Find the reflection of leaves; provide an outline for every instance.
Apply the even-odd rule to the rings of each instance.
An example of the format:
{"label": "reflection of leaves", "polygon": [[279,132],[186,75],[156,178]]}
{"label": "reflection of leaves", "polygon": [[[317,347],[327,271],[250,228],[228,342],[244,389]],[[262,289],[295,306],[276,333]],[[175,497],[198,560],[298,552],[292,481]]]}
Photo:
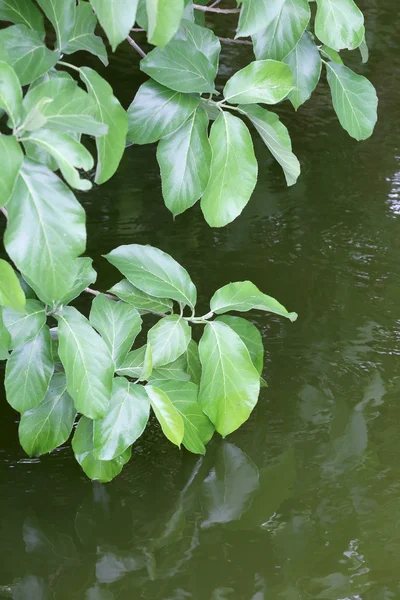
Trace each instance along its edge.
{"label": "reflection of leaves", "polygon": [[179,505],[165,525],[161,534],[151,542],[150,547],[152,550],[156,549],[161,548],[168,545],[181,538],[186,524],[186,520],[182,505]]}
{"label": "reflection of leaves", "polygon": [[243,452],[231,443],[223,443],[219,448],[214,467],[203,482],[202,500],[205,518],[202,524],[203,528],[219,523],[226,523],[240,519],[242,515],[249,507],[253,496],[259,485],[259,476],[257,468]]}
{"label": "reflection of leaves", "polygon": [[20,580],[13,593],[13,600],[28,600],[32,599],[37,600],[49,600],[55,597],[42,578],[33,575],[29,575]]}
{"label": "reflection of leaves", "polygon": [[97,581],[101,583],[112,583],[124,577],[126,573],[142,569],[145,565],[145,559],[141,556],[123,556],[111,551],[102,553],[96,564],[96,573]]}
{"label": "reflection of leaves", "polygon": [[240,522],[240,527],[248,529],[263,525],[266,527],[269,520],[279,509],[283,502],[292,496],[292,487],[296,477],[296,467],[293,449],[290,448],[280,456],[274,465],[263,468],[260,472],[260,483],[258,491],[255,495],[250,509]]}

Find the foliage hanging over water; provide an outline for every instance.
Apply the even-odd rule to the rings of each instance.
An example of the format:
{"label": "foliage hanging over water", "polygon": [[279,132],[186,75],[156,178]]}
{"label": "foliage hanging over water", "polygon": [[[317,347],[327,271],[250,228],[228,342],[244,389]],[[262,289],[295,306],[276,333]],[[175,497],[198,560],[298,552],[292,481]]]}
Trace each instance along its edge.
{"label": "foliage hanging over water", "polygon": [[[155,248],[133,244],[117,248],[105,257],[125,277],[104,295],[88,288],[97,278],[90,258],[81,256],[86,248],[85,212],[71,189],[86,191],[94,185],[87,175],[95,166],[94,184],[106,183],[116,171],[127,145],[156,143],[165,205],[177,216],[199,201],[207,224],[218,228],[233,221],[247,204],[256,185],[258,168],[251,137],[258,134],[281,166],[288,186],[296,183],[301,167],[292,150],[289,133],[277,114],[259,105],[273,105],[288,99],[296,110],[310,97],[318,82],[324,64],[334,109],[342,126],[358,141],[371,136],[376,121],[377,99],[373,84],[344,65],[339,51],[359,49],[363,62],[368,58],[362,14],[352,0],[317,0],[316,5],[305,0],[243,0],[238,8],[180,0],[79,0],[0,0],[0,19],[12,24],[0,30],[0,108],[2,115],[0,142],[2,211],[8,220],[4,240],[5,250],[18,271],[0,259],[0,359],[7,360],[5,384],[9,404],[21,414],[19,434],[22,447],[31,457],[50,452],[68,439],[80,414],[71,444],[77,460],[89,477],[109,482],[130,458],[131,446],[145,430],[151,408],[166,437],[179,447],[182,443],[191,452],[202,453],[215,430],[225,437],[247,420],[258,399],[263,365],[263,347],[260,333],[250,321],[227,312],[268,311],[292,320],[298,317],[248,281],[231,283],[214,292],[207,315],[195,316],[196,289],[187,271],[168,255]],[[126,39],[141,57],[140,68],[151,78],[140,87],[127,112],[120,104],[108,82],[92,68],[66,63],[65,56],[85,49],[108,65],[108,51],[102,38],[94,32],[99,22],[113,50]],[[222,89],[218,77],[221,41],[205,23],[207,13],[223,19],[228,13],[238,17],[236,41],[250,36],[256,60],[234,74]],[[69,303],[86,291],[95,295],[88,319]],[[133,348],[147,314],[161,317],[148,331],[145,345]],[[140,32],[155,47],[146,55],[130,34],[136,22]],[[96,139],[97,159],[87,150],[84,135]],[[53,27],[54,47],[46,38],[45,17]],[[199,345],[192,338],[192,329],[201,329]]]}

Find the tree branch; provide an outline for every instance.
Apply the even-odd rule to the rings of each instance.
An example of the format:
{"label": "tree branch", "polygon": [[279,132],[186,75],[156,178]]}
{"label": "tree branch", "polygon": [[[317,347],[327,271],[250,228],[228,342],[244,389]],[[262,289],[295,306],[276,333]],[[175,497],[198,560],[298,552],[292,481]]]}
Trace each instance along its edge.
{"label": "tree branch", "polygon": [[230,14],[239,13],[241,9],[227,9],[217,8],[210,6],[204,6],[196,4],[193,4],[194,9],[199,10],[205,12],[210,12],[224,14]]}
{"label": "tree branch", "polygon": [[127,36],[127,40],[131,46],[135,49],[138,54],[143,58],[147,56],[146,54],[136,42],[129,36]]}
{"label": "tree branch", "polygon": [[251,44],[253,43],[248,40],[235,39],[229,38],[219,37],[219,40],[223,42],[236,44],[253,45]]}
{"label": "tree branch", "polygon": [[[85,292],[90,294],[94,296],[97,296],[101,294],[102,292],[93,289],[89,287],[88,287],[84,289]],[[103,295],[110,299],[115,301],[119,301],[119,298],[111,294],[105,293]]]}

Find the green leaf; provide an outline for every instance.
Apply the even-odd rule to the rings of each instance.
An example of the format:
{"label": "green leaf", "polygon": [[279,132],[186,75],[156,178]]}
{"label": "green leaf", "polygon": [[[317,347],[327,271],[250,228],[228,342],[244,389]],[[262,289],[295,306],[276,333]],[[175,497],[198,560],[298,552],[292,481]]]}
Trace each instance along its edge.
{"label": "green leaf", "polygon": [[31,0],[0,0],[0,20],[9,21],[15,24],[21,24],[33,30],[42,33],[44,36],[45,30],[43,17],[40,11]]}
{"label": "green leaf", "polygon": [[359,47],[359,50],[361,55],[362,63],[364,64],[368,62],[369,58],[369,51],[368,46],[366,42],[365,35],[364,35],[363,39]]}
{"label": "green leaf", "polygon": [[293,88],[293,80],[292,73],[289,66],[284,63],[274,60],[259,60],[251,63],[244,68],[237,72],[229,79],[224,88],[223,93],[226,100],[232,103],[244,104],[260,102],[270,104],[275,104],[283,99]]}
{"label": "green leaf", "polygon": [[180,356],[185,353],[191,337],[191,329],[186,320],[177,315],[171,315],[162,319],[148,331],[148,343],[150,343],[152,350],[152,357],[153,367],[158,367],[173,362]]}
{"label": "green leaf", "polygon": [[69,37],[75,23],[76,1],[74,0],[36,0],[53,26],[55,30],[57,38],[57,50],[64,50],[68,43]]}
{"label": "green leaf", "polygon": [[145,388],[155,415],[161,426],[164,435],[174,444],[180,447],[184,436],[184,423],[182,417],[169,398],[162,390],[152,385],[147,384]]}
{"label": "green leaf", "polygon": [[265,21],[265,27],[261,30],[252,36],[255,57],[259,60],[269,58],[272,59],[281,60],[289,54],[295,47],[301,38],[310,20],[310,10],[308,0],[283,0],[281,7],[277,15],[273,19]]}
{"label": "green leaf", "polygon": [[108,130],[108,126],[94,118],[97,113],[96,101],[83,90],[79,88],[75,80],[57,77],[44,82],[30,89],[24,99],[23,104],[25,116],[45,98],[49,98],[53,101],[45,104],[41,109],[43,115],[46,119],[46,127],[60,131],[73,132],[97,136],[104,135]]}
{"label": "green leaf", "polygon": [[22,89],[18,78],[13,68],[5,62],[0,62],[0,108],[5,110],[8,115],[9,116],[13,126],[15,127],[22,109]]}
{"label": "green leaf", "polygon": [[237,333],[248,349],[251,359],[259,374],[262,373],[264,362],[264,348],[261,335],[256,326],[246,319],[230,315],[224,315],[217,318],[216,321],[224,323]]}
{"label": "green leaf", "polygon": [[308,32],[306,30],[294,49],[284,58],[284,62],[291,68],[294,80],[294,89],[288,94],[288,98],[296,110],[307,100],[309,99],[319,80],[321,72],[322,63],[318,49]]}
{"label": "green leaf", "polygon": [[100,121],[108,125],[108,133],[105,135],[96,139],[98,158],[95,180],[96,183],[101,184],[110,179],[118,167],[125,149],[126,138],[128,125],[128,118],[126,112],[113,94],[111,86],[99,75],[94,70],[87,67],[81,67],[80,72],[81,78],[87,88],[90,97],[94,99],[97,107],[96,116]]}
{"label": "green leaf", "polygon": [[76,278],[78,266],[76,259],[85,249],[86,234],[85,227],[85,212],[72,193],[60,179],[44,166],[26,159],[22,167],[13,195],[8,204],[8,222],[4,240],[7,253],[44,303],[51,305],[69,292]]}
{"label": "green leaf", "polygon": [[131,29],[135,23],[138,0],[90,0],[99,21],[107,36],[113,51],[115,51],[117,47],[129,34]]}
{"label": "green leaf", "polygon": [[145,350],[142,370],[139,376],[139,381],[148,381],[152,373],[153,369],[152,354],[152,350],[151,346],[148,342],[145,347]]}
{"label": "green leaf", "polygon": [[283,3],[283,0],[243,0],[236,37],[247,37],[266,27],[265,24],[270,22],[278,15]]}
{"label": "green leaf", "polygon": [[172,311],[173,306],[172,301],[166,298],[157,298],[146,293],[130,283],[127,279],[124,279],[109,289],[109,292],[115,295],[122,300],[134,307],[140,312],[168,313]]}
{"label": "green leaf", "polygon": [[246,125],[238,118],[224,111],[212,125],[210,139],[212,154],[210,179],[201,201],[201,208],[208,224],[213,227],[221,227],[233,221],[242,211],[248,202],[254,189],[257,179],[257,165],[250,133]]}
{"label": "green leaf", "polygon": [[190,340],[187,350],[186,354],[187,364],[187,371],[191,377],[191,381],[198,385],[200,384],[202,367],[199,356],[198,345],[194,340]]}
{"label": "green leaf", "polygon": [[102,293],[93,300],[90,315],[90,321],[93,326],[102,336],[109,349],[116,368],[117,368],[126,360],[127,355],[142,327],[142,320],[137,310],[126,303],[122,302],[117,302],[107,297]]}
{"label": "green leaf", "polygon": [[149,378],[149,381],[153,381],[155,379],[179,380],[182,381],[190,380],[190,376],[187,371],[187,358],[185,353],[172,362],[161,366],[152,370],[151,375]]}
{"label": "green leaf", "polygon": [[184,423],[184,430],[183,445],[191,452],[201,454],[205,454],[205,446],[211,438],[214,432],[214,427],[208,418],[201,409],[197,401],[198,391],[198,387],[194,383],[187,381],[177,381],[160,380],[156,381],[152,381],[152,385],[163,391],[166,394],[180,414]]}
{"label": "green leaf", "polygon": [[234,431],[247,420],[257,401],[260,387],[259,374],[253,364],[246,346],[240,338],[230,327],[223,323],[215,321],[206,325],[204,333],[199,344],[199,354],[203,369],[202,373],[199,397],[200,406],[214,425],[217,431],[224,437]]}
{"label": "green leaf", "polygon": [[56,315],[59,326],[59,354],[67,376],[67,388],[74,401],[77,410],[92,419],[102,418],[107,412],[111,395],[114,366],[110,352],[104,340],[94,330],[87,319],[73,307],[65,307],[62,312]]}
{"label": "green leaf", "polygon": [[326,58],[338,64],[343,64],[343,62],[339,54],[336,50],[334,50],[325,45],[322,45],[320,49],[321,54]]}
{"label": "green leaf", "polygon": [[128,130],[127,139],[133,143],[140,144],[146,144],[154,142],[176,131],[190,116],[199,104],[200,98],[193,95],[183,94],[169,89],[154,81],[150,80],[141,85],[133,101],[128,109]]}
{"label": "green leaf", "polygon": [[341,125],[350,135],[358,141],[366,139],[372,135],[377,119],[377,110],[378,100],[374,86],[364,77],[355,73],[344,65],[340,65],[334,62],[329,62],[327,65],[327,79],[331,90],[333,105]]}
{"label": "green leaf", "polygon": [[197,25],[189,20],[185,19],[181,21],[181,27],[180,31],[182,38],[195,47],[203,54],[204,54],[214,67],[216,75],[218,69],[219,56],[221,51],[221,44],[219,38],[215,35],[211,29]]}
{"label": "green leaf", "polygon": [[362,13],[352,0],[317,0],[317,11],[315,21],[315,34],[323,43],[337,51],[346,48],[350,50],[357,48],[361,43],[364,36],[364,18]]}
{"label": "green leaf", "polygon": [[133,384],[123,377],[118,377],[113,380],[111,400],[107,413],[103,418],[95,421],[94,426],[94,456],[101,460],[111,460],[120,455],[141,436],[148,422],[150,406],[147,394],[142,386]]}
{"label": "green leaf", "polygon": [[72,441],[72,447],[77,461],[80,465],[85,473],[90,479],[97,480],[103,483],[109,482],[119,474],[126,463],[130,460],[131,454],[131,448],[129,448],[123,453],[112,460],[108,461],[99,460],[94,457],[94,446],[93,433],[94,423],[91,419],[81,416]]}
{"label": "green leaf", "polygon": [[96,271],[92,267],[93,260],[89,258],[85,257],[83,258],[77,258],[76,262],[78,266],[78,273],[72,287],[66,296],[63,297],[60,301],[60,305],[65,305],[70,303],[74,299],[81,294],[84,289],[96,281],[97,275]]}
{"label": "green leaf", "polygon": [[74,27],[69,37],[68,43],[64,51],[67,54],[72,54],[78,51],[85,50],[96,56],[107,66],[108,62],[107,50],[101,37],[95,35],[95,29],[97,24],[97,20],[89,2],[81,0],[76,9],[76,14]]}
{"label": "green leaf", "polygon": [[13,67],[22,86],[30,83],[40,77],[50,69],[55,66],[59,58],[59,54],[48,49],[43,42],[41,34],[23,25],[15,25],[0,31],[0,59],[8,63]]}
{"label": "green leaf", "polygon": [[37,300],[33,299],[27,299],[25,307],[25,315],[6,306],[3,310],[3,321],[11,336],[11,342],[10,347],[15,348],[24,344],[28,341],[35,337],[45,324],[47,319],[45,311],[45,306]]}
{"label": "green leaf", "polygon": [[10,334],[8,330],[5,326],[3,320],[2,309],[0,309],[0,360],[7,360],[9,357],[9,352],[11,342],[11,338]]}
{"label": "green leaf", "polygon": [[184,7],[184,0],[146,0],[146,5],[148,21],[148,39],[149,43],[160,47],[164,47],[172,39],[179,27],[183,15]]}
{"label": "green leaf", "polygon": [[148,245],[131,244],[118,247],[104,257],[117,268],[127,279],[144,292],[158,298],[170,298],[193,308],[196,302],[196,289],[187,271],[169,255],[158,249]]}
{"label": "green leaf", "polygon": [[72,187],[77,189],[86,191],[91,189],[92,185],[90,181],[86,179],[81,179],[77,169],[88,171],[93,168],[94,162],[93,157],[86,148],[71,135],[67,133],[59,131],[54,131],[43,128],[33,132],[28,136],[28,140],[33,144],[42,148],[52,156],[56,161],[66,182]]}
{"label": "green leaf", "polygon": [[284,306],[272,297],[262,293],[251,281],[242,281],[228,284],[217,290],[211,299],[210,304],[211,310],[217,314],[222,314],[232,310],[244,312],[254,309],[270,312],[283,316],[294,322],[297,318],[297,314],[293,312],[289,313]]}
{"label": "green leaf", "polygon": [[241,112],[245,114],[253,124],[271,153],[281,166],[284,172],[286,180],[288,186],[294,185],[300,174],[300,164],[297,158],[292,151],[292,146],[290,137],[287,128],[279,121],[279,116],[256,105],[241,106]]}
{"label": "green leaf", "polygon": [[18,313],[25,313],[25,304],[26,300],[25,295],[18,278],[11,265],[4,260],[0,258],[0,306],[6,306],[11,308]]}
{"label": "green leaf", "polygon": [[195,204],[205,191],[209,179],[211,156],[211,149],[208,138],[208,118],[204,110],[199,107],[175,133],[160,141],[157,151],[157,159],[160,167],[162,182],[162,189],[164,201],[167,207],[175,216],[182,213]]}
{"label": "green leaf", "polygon": [[214,82],[215,74],[215,68],[205,55],[193,46],[182,40],[174,40],[167,45],[163,50],[156,48],[149,53],[140,63],[140,69],[159,83],[173,90],[181,92],[215,93]]}
{"label": "green leaf", "polygon": [[143,372],[144,366],[144,362],[146,351],[146,345],[145,345],[128,353],[124,361],[116,370],[117,374],[123,376],[127,376],[133,378],[141,378]]}
{"label": "green leaf", "polygon": [[70,437],[76,414],[75,406],[72,399],[66,391],[66,382],[65,375],[61,373],[55,373],[52,378],[46,394],[44,398],[39,405],[23,414],[19,426],[19,439],[22,447],[29,456],[39,456],[52,451],[65,442]]}
{"label": "green leaf", "polygon": [[5,376],[5,384],[7,400],[11,406],[22,414],[31,409],[35,408],[44,398],[48,388],[50,380],[53,374],[54,366],[51,349],[50,334],[48,326],[44,326],[33,339],[13,350],[10,357],[7,362]]}

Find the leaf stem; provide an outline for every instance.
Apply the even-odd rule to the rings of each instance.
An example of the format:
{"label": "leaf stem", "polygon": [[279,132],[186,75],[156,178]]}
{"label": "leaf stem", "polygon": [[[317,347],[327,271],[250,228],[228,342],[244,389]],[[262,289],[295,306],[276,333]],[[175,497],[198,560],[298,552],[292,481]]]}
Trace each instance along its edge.
{"label": "leaf stem", "polygon": [[232,105],[226,104],[222,101],[215,103],[216,104],[218,108],[225,108],[237,111],[240,111],[240,108]]}
{"label": "leaf stem", "polygon": [[222,14],[236,14],[240,12],[240,9],[228,9],[216,8],[212,6],[204,6],[196,4],[193,4],[194,9],[199,10],[205,12],[210,12]]}
{"label": "leaf stem", "polygon": [[67,67],[68,67],[80,73],[81,69],[70,63],[62,61],[58,61],[57,64]]}
{"label": "leaf stem", "polygon": [[252,46],[252,42],[248,40],[235,39],[231,38],[219,37],[218,39],[223,42],[237,44],[248,45]]}
{"label": "leaf stem", "polygon": [[146,57],[147,55],[135,41],[128,35],[127,38],[126,38],[129,43],[136,51],[142,58]]}

